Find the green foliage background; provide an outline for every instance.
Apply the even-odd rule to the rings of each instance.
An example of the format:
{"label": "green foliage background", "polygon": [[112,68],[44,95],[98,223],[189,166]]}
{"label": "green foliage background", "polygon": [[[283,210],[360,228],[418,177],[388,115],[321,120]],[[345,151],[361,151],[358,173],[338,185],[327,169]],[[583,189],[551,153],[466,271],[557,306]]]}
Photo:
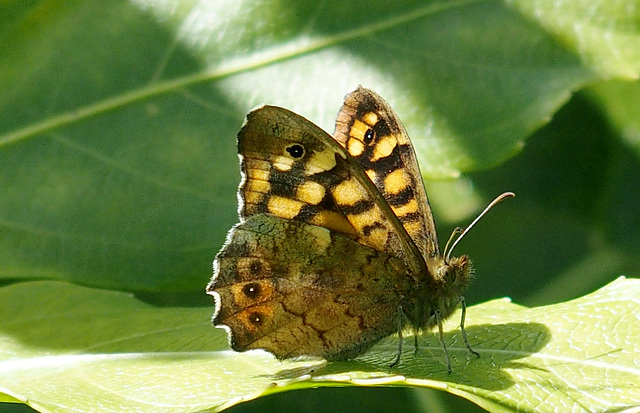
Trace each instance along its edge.
{"label": "green foliage background", "polygon": [[[395,108],[414,141],[442,239],[456,226],[465,224],[494,196],[509,189],[518,195],[490,213],[457,248],[473,258],[478,278],[466,297],[470,305],[506,295],[525,306],[544,305],[579,297],[611,282],[620,275],[640,276],[640,97],[640,3],[636,0],[527,1],[329,1],[312,3],[291,1],[197,1],[111,0],[103,1],[0,1],[0,282],[15,304],[0,316],[0,338],[31,343],[23,334],[27,325],[12,322],[52,301],[65,309],[65,283],[136,294],[137,301],[161,307],[178,323],[182,306],[196,309],[204,327],[213,308],[203,291],[211,273],[211,262],[229,227],[237,221],[235,192],[239,178],[234,138],[245,114],[256,105],[273,104],[293,109],[330,132],[343,96],[359,84],[376,90]],[[233,408],[252,411],[295,405],[298,409],[367,411],[387,404],[407,410],[474,411],[475,405],[427,389],[329,388],[279,393]],[[48,350],[92,348],[69,344],[58,332],[71,322],[60,313]],[[214,338],[186,346],[192,351],[219,344],[221,332],[210,329]],[[9,354],[0,347],[3,362],[28,358],[30,349]],[[131,297],[123,294],[103,309],[110,314]],[[62,281],[43,289],[37,280]],[[90,315],[98,306],[77,303]]]}

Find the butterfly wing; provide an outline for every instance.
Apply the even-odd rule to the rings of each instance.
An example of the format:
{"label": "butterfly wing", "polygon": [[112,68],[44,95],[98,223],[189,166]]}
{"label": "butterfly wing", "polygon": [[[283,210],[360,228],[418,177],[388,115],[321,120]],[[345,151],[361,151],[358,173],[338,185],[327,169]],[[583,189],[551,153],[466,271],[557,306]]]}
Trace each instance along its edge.
{"label": "butterfly wing", "polygon": [[[231,230],[227,242],[216,258],[214,278],[206,289],[220,296],[213,324],[227,326],[231,331],[231,345],[234,350],[265,349],[281,359],[302,356],[317,356],[332,360],[351,358],[364,351],[377,341],[397,331],[400,299],[410,288],[404,265],[399,258],[364,246],[342,234],[295,220],[284,219],[265,214],[251,215]],[[348,265],[344,265],[344,257],[349,257]]]}
{"label": "butterfly wing", "polygon": [[360,165],[385,199],[425,259],[432,259],[440,255],[435,224],[418,165],[413,147],[406,131],[398,117],[392,109],[381,97],[371,90],[360,87],[346,96],[344,104],[338,115],[334,137]]}
{"label": "butterfly wing", "polygon": [[238,143],[243,179],[239,191],[241,220],[256,214],[265,214],[324,227],[343,234],[363,245],[404,259],[409,271],[409,276],[418,277],[425,273],[425,265],[420,253],[396,216],[378,190],[369,179],[360,165],[327,133],[303,117],[283,108],[270,106],[265,106],[248,113],[246,121],[238,136]]}

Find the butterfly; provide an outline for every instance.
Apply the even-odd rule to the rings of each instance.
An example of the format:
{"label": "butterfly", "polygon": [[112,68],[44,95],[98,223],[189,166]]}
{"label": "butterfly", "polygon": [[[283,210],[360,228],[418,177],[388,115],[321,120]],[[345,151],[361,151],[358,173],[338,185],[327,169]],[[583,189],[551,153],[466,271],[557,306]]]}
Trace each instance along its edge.
{"label": "butterfly", "polygon": [[[440,253],[435,224],[411,141],[400,120],[388,104],[373,91],[361,87],[347,95],[338,116],[333,137],[305,118],[281,107],[264,106],[249,113],[238,135],[238,147],[242,176],[238,194],[240,222],[229,231],[226,242],[214,260],[214,274],[205,291],[215,298],[214,325],[227,329],[231,347],[237,351],[264,349],[281,359],[309,356],[335,360],[350,359],[364,352],[381,339],[395,333],[400,335],[398,352],[392,366],[400,362],[403,329],[410,326],[415,334],[438,327],[449,373],[451,364],[443,339],[442,322],[461,305],[463,310],[461,329],[467,349],[477,355],[468,342],[464,328],[465,303],[462,295],[472,279],[472,267],[468,256],[450,257],[453,246]],[[505,193],[494,201],[478,218],[494,204],[513,193]]]}

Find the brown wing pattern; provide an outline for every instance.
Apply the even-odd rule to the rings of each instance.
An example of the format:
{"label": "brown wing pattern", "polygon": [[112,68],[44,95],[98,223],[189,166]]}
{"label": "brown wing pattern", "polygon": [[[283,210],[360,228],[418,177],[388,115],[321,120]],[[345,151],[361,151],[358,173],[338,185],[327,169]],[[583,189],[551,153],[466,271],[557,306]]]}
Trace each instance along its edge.
{"label": "brown wing pattern", "polygon": [[334,137],[351,155],[361,166],[387,202],[425,259],[432,259],[440,255],[435,224],[413,148],[407,133],[398,117],[389,105],[373,91],[361,87],[346,96],[344,104],[338,115]]}
{"label": "brown wing pattern", "polygon": [[[215,292],[219,297],[220,306],[214,316],[214,324],[228,326],[231,331],[231,345],[234,350],[265,349],[281,359],[299,356],[317,356],[332,360],[351,358],[364,351],[378,340],[397,331],[399,301],[409,290],[409,279],[406,275],[406,268],[400,259],[362,245],[341,234],[316,226],[263,214],[251,216],[232,230],[225,245],[216,258],[215,277],[206,289],[210,293]],[[348,266],[343,260],[349,256]]]}

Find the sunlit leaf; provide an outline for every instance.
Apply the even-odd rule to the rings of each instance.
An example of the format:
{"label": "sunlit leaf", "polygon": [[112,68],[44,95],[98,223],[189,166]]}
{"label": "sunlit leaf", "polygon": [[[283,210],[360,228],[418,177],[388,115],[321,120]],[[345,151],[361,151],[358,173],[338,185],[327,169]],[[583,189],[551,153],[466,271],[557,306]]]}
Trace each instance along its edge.
{"label": "sunlit leaf", "polygon": [[462,396],[492,411],[544,411],[553,409],[599,411],[612,408],[621,409],[638,405],[640,370],[637,354],[640,349],[640,326],[636,318],[640,310],[640,279],[620,279],[594,293],[569,302],[530,309],[513,304],[504,298],[468,308],[466,323],[470,341],[480,358],[470,356],[463,344],[457,326],[459,313],[447,322],[445,338],[453,363],[453,373],[448,375],[440,345],[435,335],[420,336],[420,349],[414,354],[410,347],[411,338],[407,338],[407,348],[398,367],[388,368],[397,351],[397,338],[389,338],[353,361],[330,363],[315,361],[280,362],[264,351],[236,353],[228,349],[224,331],[211,328],[209,321],[211,308],[158,308],[142,303],[123,293],[108,292],[52,282],[23,283],[0,289],[0,313],[7,316],[0,325],[0,390],[44,412],[85,411],[129,411],[174,412],[222,408],[266,394],[301,388],[334,385],[431,387]]}

